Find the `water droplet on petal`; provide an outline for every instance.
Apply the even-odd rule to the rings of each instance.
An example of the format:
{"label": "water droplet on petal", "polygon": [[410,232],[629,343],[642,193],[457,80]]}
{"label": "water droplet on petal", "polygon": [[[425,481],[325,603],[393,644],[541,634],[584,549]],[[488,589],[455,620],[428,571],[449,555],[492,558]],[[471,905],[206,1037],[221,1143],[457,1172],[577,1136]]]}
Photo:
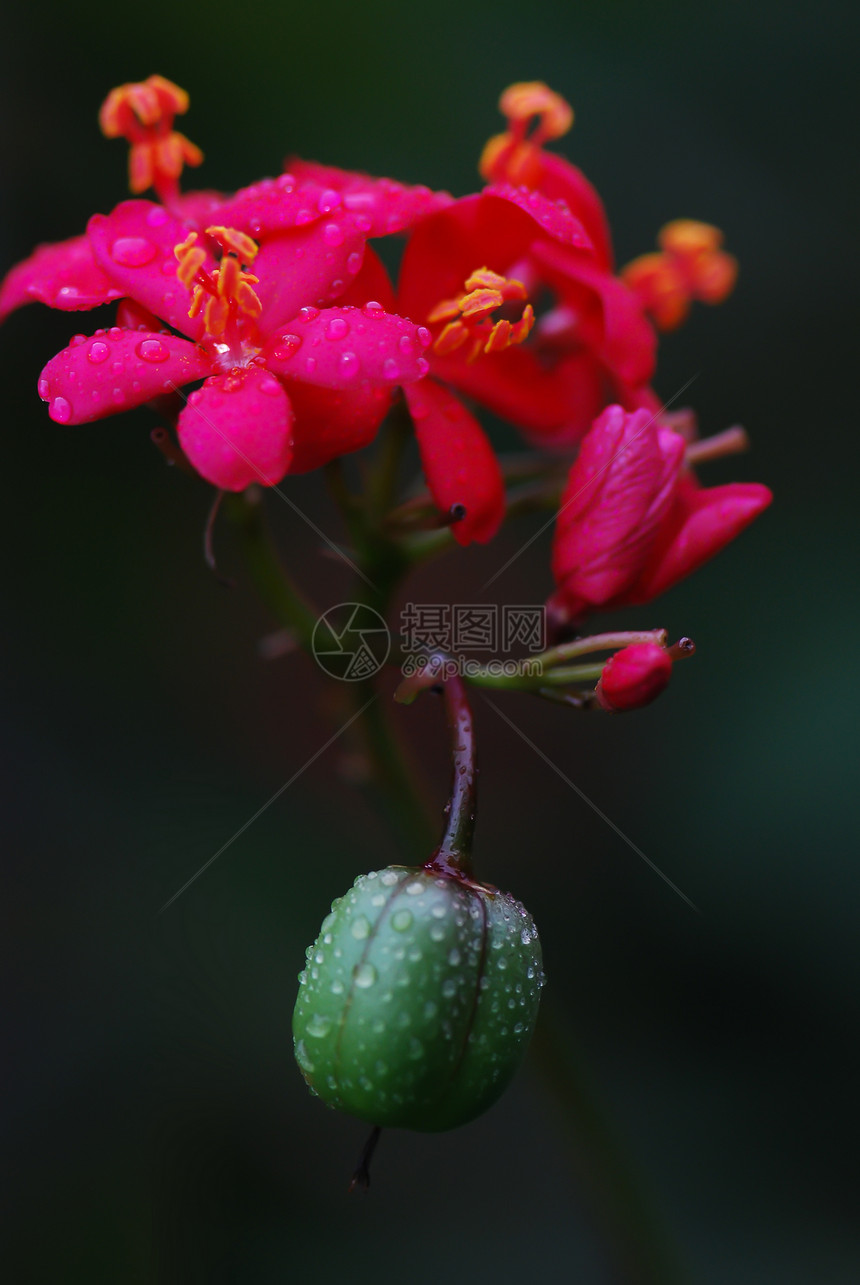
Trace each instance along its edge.
{"label": "water droplet on petal", "polygon": [[97,340],[92,343],[88,351],[87,356],[88,361],[97,365],[102,363],[107,360],[110,355],[110,348],[106,343]]}
{"label": "water droplet on petal", "polygon": [[150,263],[157,253],[157,247],[144,237],[123,237],[116,240],[111,247],[110,253],[115,262],[125,267],[140,267]]}
{"label": "water droplet on petal", "polygon": [[312,306],[306,306],[301,308],[298,314],[298,318],[306,323],[314,320],[319,316],[320,310],[319,308]]}
{"label": "water droplet on petal", "polygon": [[167,211],[159,206],[155,206],[148,212],[146,222],[151,227],[160,227],[167,223],[169,217]]}
{"label": "water droplet on petal", "polygon": [[362,310],[365,316],[370,317],[380,316],[384,311],[382,304],[376,301],[369,301],[363,306]]}
{"label": "water droplet on petal", "polygon": [[331,340],[339,340],[345,338],[349,331],[349,326],[347,321],[341,317],[334,317],[329,322],[326,329],[326,337]]}
{"label": "water droplet on petal", "polygon": [[402,335],[398,342],[399,350],[406,355],[411,355],[414,350],[414,341],[410,335]]}
{"label": "water droplet on petal", "polygon": [[419,895],[424,891],[424,884],[419,880],[415,880],[406,885],[405,890],[406,894],[414,896]]}
{"label": "water droplet on petal", "polygon": [[61,423],[65,423],[70,420],[72,413],[72,408],[70,402],[65,398],[61,396],[56,396],[50,404],[49,409],[49,416],[56,422]]}
{"label": "water droplet on petal", "polygon": [[279,361],[286,361],[291,358],[301,345],[302,341],[301,337],[293,334],[286,334],[280,338],[277,345],[273,351],[274,358]]}
{"label": "water droplet on petal", "polygon": [[356,354],[348,351],[343,353],[339,358],[338,365],[338,372],[341,377],[345,379],[350,379],[355,377],[359,373],[360,367],[360,360]]}
{"label": "water droplet on petal", "polygon": [[400,377],[401,371],[397,362],[390,358],[383,363],[383,374],[384,378],[392,381],[396,380]]}
{"label": "water droplet on petal", "polygon": [[347,271],[352,275],[357,274],[362,266],[362,256],[360,252],[352,252],[347,259]]}
{"label": "water droplet on petal", "polygon": [[123,389],[119,387],[115,387],[112,391],[112,396],[115,403],[119,405],[125,400],[125,395]]}
{"label": "water droplet on petal", "polygon": [[71,339],[69,343],[69,347],[75,347],[79,346],[83,343],[86,342],[87,336],[80,334],[76,334]]}
{"label": "water droplet on petal", "polygon": [[152,363],[159,363],[167,360],[169,356],[169,352],[167,348],[160,340],[151,338],[142,341],[137,345],[135,350],[138,356],[143,360]]}
{"label": "water droplet on petal", "polygon": [[38,392],[42,400],[47,400],[49,395],[49,383],[47,379],[43,378],[38,381]]}
{"label": "water droplet on petal", "polygon": [[397,932],[404,932],[413,924],[413,917],[412,912],[406,909],[401,909],[394,913],[391,920],[392,926]]}
{"label": "water droplet on petal", "polygon": [[305,371],[308,376],[312,375],[316,367],[316,358],[310,357],[305,360]]}
{"label": "water droplet on petal", "polygon": [[419,358],[417,362],[417,368],[420,376],[426,375],[430,368],[429,363],[425,358]]}
{"label": "water droplet on petal", "polygon": [[275,396],[279,394],[281,390],[281,385],[279,381],[272,376],[266,376],[260,382],[258,386],[261,392],[268,395]]}

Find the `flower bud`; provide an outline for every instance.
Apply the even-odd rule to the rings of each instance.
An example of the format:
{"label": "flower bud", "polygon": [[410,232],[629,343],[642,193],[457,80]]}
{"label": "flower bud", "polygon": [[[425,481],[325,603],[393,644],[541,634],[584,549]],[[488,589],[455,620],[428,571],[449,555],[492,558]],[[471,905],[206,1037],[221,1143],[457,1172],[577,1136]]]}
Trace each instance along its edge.
{"label": "flower bud", "polygon": [[655,643],[635,643],[615,653],[606,663],[596,689],[597,700],[607,710],[627,710],[643,706],[654,700],[667,687],[672,671],[672,660],[666,649]]}
{"label": "flower bud", "polygon": [[416,869],[398,866],[360,876],[347,894],[335,902],[308,954],[293,1018],[295,1057],[311,1090],[331,1106],[378,1125],[437,1131],[462,1125],[488,1108],[507,1086],[521,1059],[535,1023],[543,977],[540,945],[534,923],[525,908],[510,895],[431,865]]}

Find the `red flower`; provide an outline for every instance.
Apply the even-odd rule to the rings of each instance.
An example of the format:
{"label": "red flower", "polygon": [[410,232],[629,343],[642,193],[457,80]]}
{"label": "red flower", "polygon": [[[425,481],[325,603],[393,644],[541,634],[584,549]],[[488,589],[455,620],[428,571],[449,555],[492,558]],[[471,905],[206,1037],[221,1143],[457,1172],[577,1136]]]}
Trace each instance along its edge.
{"label": "red flower", "polygon": [[678,433],[658,423],[646,409],[630,414],[617,405],[608,407],[593,425],[572,468],[559,512],[553,548],[553,571],[558,589],[550,603],[561,619],[577,621],[595,608],[605,609],[649,601],[692,572],[738,535],[773,499],[768,487],[752,483],[738,483],[705,489],[683,468],[685,441]]}
{"label": "red flower", "polygon": [[[570,389],[566,416],[553,422],[549,420],[523,424],[538,444],[564,446],[578,442],[607,401],[616,401],[630,411],[643,406],[656,410],[659,403],[649,386],[655,368],[656,337],[638,296],[613,273],[613,255],[608,222],[599,195],[582,172],[563,157],[544,150],[543,143],[567,133],[573,121],[573,112],[565,100],[538,81],[511,85],[500,98],[500,109],[508,118],[508,131],[489,140],[480,161],[481,174],[492,182],[522,185],[569,209],[584,227],[593,247],[593,256],[572,255],[563,245],[545,243],[535,246],[529,258],[533,280],[552,290],[556,304],[539,318],[533,339],[545,365],[564,372]],[[534,119],[536,127],[530,135],[526,132]]]}
{"label": "red flower", "polygon": [[635,643],[616,652],[606,663],[596,688],[596,696],[598,703],[608,710],[620,711],[638,708],[650,703],[659,696],[668,684],[672,670],[672,660],[667,650],[655,643]]}
{"label": "red flower", "polygon": [[[395,385],[420,378],[428,366],[421,353],[431,336],[350,290],[362,268],[365,235],[352,215],[321,200],[319,188],[284,177],[244,191],[217,209],[218,222],[200,236],[162,207],[145,201],[125,201],[110,216],[93,216],[86,232],[92,255],[107,284],[98,302],[121,295],[135,306],[122,305],[125,324],[76,341],[46,365],[39,382],[40,396],[49,401],[51,417],[61,423],[83,423],[132,407],[196,379],[208,377],[179,415],[180,445],[202,475],[219,487],[236,491],[257,480],[272,486],[289,470],[307,469],[370,441],[388,408]],[[187,340],[158,327],[159,320],[188,336]],[[259,245],[247,233],[256,228]]]}
{"label": "red flower", "polygon": [[539,285],[533,267],[538,248],[556,247],[591,262],[593,250],[580,222],[566,209],[539,195],[507,186],[494,186],[456,201],[420,221],[411,233],[402,260],[396,308],[429,327],[434,340],[428,356],[434,378],[406,391],[431,492],[438,506],[446,511],[452,502],[464,504],[467,516],[451,528],[460,543],[491,538],[504,516],[504,490],[500,471],[481,425],[450,390],[456,389],[516,424],[525,427],[557,426],[567,418],[576,386],[567,367],[547,365],[528,338],[534,324],[534,310],[527,297]]}

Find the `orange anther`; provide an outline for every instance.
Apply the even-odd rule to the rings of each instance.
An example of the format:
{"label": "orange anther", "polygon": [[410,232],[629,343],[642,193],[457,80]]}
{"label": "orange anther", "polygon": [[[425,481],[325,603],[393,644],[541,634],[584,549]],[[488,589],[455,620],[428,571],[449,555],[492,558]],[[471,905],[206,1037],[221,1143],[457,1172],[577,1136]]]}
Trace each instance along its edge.
{"label": "orange anther", "polygon": [[502,276],[485,266],[472,272],[465,282],[466,292],[456,300],[443,300],[432,309],[427,319],[429,324],[448,322],[434,342],[434,351],[439,355],[447,355],[461,348],[469,338],[472,342],[465,360],[472,362],[481,354],[501,351],[512,344],[524,342],[534,325],[534,310],[527,304],[519,320],[512,322],[505,317],[492,322],[491,314],[506,303],[527,298],[526,286],[519,280]]}
{"label": "orange anther", "polygon": [[508,283],[508,279],[494,272],[485,266],[476,270],[466,279],[464,289],[468,292],[484,287],[490,289],[500,290]]}
{"label": "orange anther", "polygon": [[459,299],[449,299],[442,301],[434,307],[428,315],[427,319],[427,323],[431,325],[446,321],[450,321],[460,316]]}
{"label": "orange anther", "polygon": [[221,226],[211,226],[206,229],[206,234],[211,237],[221,246],[222,250],[236,255],[239,260],[246,264],[252,264],[258,252],[258,245],[251,237],[235,229]]}
{"label": "orange anther", "polygon": [[483,288],[474,290],[459,299],[459,308],[464,317],[476,319],[480,317],[487,316],[496,308],[500,307],[504,302],[504,297],[501,291]]}
{"label": "orange anther", "polygon": [[657,239],[662,251],[643,255],[628,264],[621,274],[628,286],[638,294],[645,310],[649,312],[658,328],[665,330],[675,329],[686,317],[693,299],[711,304],[722,302],[733,289],[737,277],[738,265],[734,257],[721,250],[723,233],[714,226],[692,220],[676,220],[662,228]]}
{"label": "orange anther", "polygon": [[168,118],[168,129],[176,114],[183,114],[188,110],[189,102],[188,94],[175,84],[158,75],[153,75],[143,82],[126,83],[109,92],[99,112],[99,123],[106,137],[127,136],[130,125],[134,122],[145,128],[151,128]]}
{"label": "orange anther", "polygon": [[539,117],[539,123],[532,138],[533,143],[538,144],[546,139],[560,137],[569,131],[573,123],[574,115],[572,108],[562,96],[549,89],[543,82],[518,82],[508,87],[502,94],[499,101],[500,110],[509,120],[509,129],[522,138],[525,126],[532,117]]}
{"label": "orange anther", "polygon": [[131,191],[138,194],[152,185],[163,199],[168,200],[177,193],[177,181],[185,165],[199,165],[203,158],[202,152],[182,134],[172,129],[174,116],[186,112],[190,101],[186,92],[161,76],[153,75],[143,82],[128,83],[112,90],[105,99],[99,114],[100,127],[107,137],[124,136],[131,145],[129,164],[129,179]]}
{"label": "orange anther", "polygon": [[462,321],[453,321],[444,327],[434,344],[434,351],[441,356],[447,355],[456,350],[469,338],[470,332],[467,326]]}

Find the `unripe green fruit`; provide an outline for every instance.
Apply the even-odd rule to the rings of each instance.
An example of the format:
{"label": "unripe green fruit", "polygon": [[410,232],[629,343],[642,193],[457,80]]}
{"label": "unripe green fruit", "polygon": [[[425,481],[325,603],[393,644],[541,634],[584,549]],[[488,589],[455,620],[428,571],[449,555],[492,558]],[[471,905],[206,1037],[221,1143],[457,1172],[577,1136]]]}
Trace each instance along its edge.
{"label": "unripe green fruit", "polygon": [[360,876],[349,893],[334,902],[314,945],[309,948],[293,1018],[295,1057],[310,1088],[330,1105],[378,1125],[436,1131],[459,1126],[480,1114],[497,1099],[517,1069],[535,1023],[543,977],[541,952],[535,925],[525,908],[509,895],[456,875],[429,868],[394,867]]}

